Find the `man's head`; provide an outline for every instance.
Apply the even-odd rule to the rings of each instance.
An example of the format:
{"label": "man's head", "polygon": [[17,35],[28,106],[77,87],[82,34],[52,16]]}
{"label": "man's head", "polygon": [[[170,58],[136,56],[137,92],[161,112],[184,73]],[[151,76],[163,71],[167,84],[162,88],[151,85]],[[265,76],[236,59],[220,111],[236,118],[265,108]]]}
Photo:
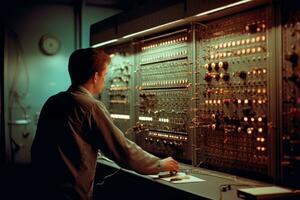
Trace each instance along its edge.
{"label": "man's head", "polygon": [[87,86],[87,89],[91,91],[94,94],[101,92],[103,87],[107,64],[110,62],[110,56],[108,55],[101,49],[85,48],[87,49],[79,49],[73,52],[69,59],[68,69],[71,79],[72,85],[79,86],[79,85],[83,86]]}

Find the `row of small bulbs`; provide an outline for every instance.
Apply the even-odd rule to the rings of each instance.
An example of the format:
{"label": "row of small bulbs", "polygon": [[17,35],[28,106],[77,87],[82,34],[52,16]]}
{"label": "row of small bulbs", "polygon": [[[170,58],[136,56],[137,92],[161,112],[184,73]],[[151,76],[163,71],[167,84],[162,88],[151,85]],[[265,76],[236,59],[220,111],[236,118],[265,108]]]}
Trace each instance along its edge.
{"label": "row of small bulbs", "polygon": [[159,47],[171,45],[178,43],[187,41],[188,39],[188,37],[186,36],[181,36],[183,37],[174,38],[176,39],[171,39],[166,41],[160,42],[158,42],[145,46],[142,47],[142,50],[146,50]]}
{"label": "row of small bulbs", "polygon": [[225,103],[226,104],[230,103],[241,104],[250,104],[248,103],[257,104],[266,104],[267,102],[267,98],[263,98],[265,99],[250,99],[252,100],[246,99],[213,99],[205,100],[205,105],[220,105]]}
{"label": "row of small bulbs", "polygon": [[262,53],[264,49],[260,46],[257,47],[247,48],[245,48],[231,51],[219,52],[215,52],[210,54],[209,58],[211,59],[226,58],[230,57],[246,55],[258,53]]}
{"label": "row of small bulbs", "polygon": [[152,62],[159,61],[167,59],[179,57],[186,56],[187,54],[187,50],[184,50],[180,51],[174,52],[162,54],[151,57],[143,57],[141,60],[142,63]]}
{"label": "row of small bulbs", "polygon": [[235,40],[222,43],[216,44],[212,47],[217,50],[217,49],[221,49],[233,47],[238,46],[252,44],[256,43],[263,42],[266,40],[266,36],[265,35],[259,36],[258,36],[250,38],[238,40]]}
{"label": "row of small bulbs", "polygon": [[184,84],[188,84],[188,80],[186,79],[182,79],[180,80],[170,80],[164,81],[148,82],[144,82],[143,81],[142,86],[153,86],[168,85]]}
{"label": "row of small bulbs", "polygon": [[262,88],[258,87],[259,88],[253,88],[241,89],[237,92],[231,90],[235,88],[228,88],[226,89],[222,88],[218,89],[220,88],[207,89],[206,92],[208,94],[214,94],[218,95],[219,93],[220,95],[227,94],[231,94],[229,95],[236,93],[243,93],[250,94],[248,93],[257,94],[265,94],[267,93],[267,89],[263,87]]}

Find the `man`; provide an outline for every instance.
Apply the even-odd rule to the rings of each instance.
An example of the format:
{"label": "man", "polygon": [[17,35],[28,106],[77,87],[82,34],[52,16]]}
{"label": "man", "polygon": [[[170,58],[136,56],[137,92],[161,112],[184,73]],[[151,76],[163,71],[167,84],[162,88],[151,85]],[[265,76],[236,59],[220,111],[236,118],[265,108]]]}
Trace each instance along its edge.
{"label": "man", "polygon": [[114,125],[107,110],[101,102],[95,98],[102,90],[104,85],[104,80],[107,66],[110,61],[110,57],[101,49],[86,48],[74,51],[70,57],[68,68],[72,84],[67,91],[59,93],[49,98],[43,107],[40,116],[37,127],[37,131],[33,143],[31,151],[33,170],[37,179],[36,191],[38,199],[73,200],[88,200],[92,199],[92,192],[96,166],[97,152],[99,150],[122,167],[130,169],[143,174],[155,174],[162,171],[177,171],[179,167],[178,163],[171,158],[160,159],[153,155],[148,153],[143,150],[133,142],[124,137],[123,133]]}

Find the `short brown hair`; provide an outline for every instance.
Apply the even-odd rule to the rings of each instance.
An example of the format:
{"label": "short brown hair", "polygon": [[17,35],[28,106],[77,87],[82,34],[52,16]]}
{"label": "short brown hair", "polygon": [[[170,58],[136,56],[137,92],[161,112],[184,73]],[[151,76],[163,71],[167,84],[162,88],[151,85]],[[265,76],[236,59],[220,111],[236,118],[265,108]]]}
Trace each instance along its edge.
{"label": "short brown hair", "polygon": [[71,55],[69,59],[68,69],[71,80],[72,85],[80,85],[84,83],[90,79],[95,72],[101,73],[105,68],[105,64],[110,62],[111,59],[110,56],[105,53],[103,49],[99,48],[98,49],[90,48],[86,48],[84,49],[79,49],[74,51]]}

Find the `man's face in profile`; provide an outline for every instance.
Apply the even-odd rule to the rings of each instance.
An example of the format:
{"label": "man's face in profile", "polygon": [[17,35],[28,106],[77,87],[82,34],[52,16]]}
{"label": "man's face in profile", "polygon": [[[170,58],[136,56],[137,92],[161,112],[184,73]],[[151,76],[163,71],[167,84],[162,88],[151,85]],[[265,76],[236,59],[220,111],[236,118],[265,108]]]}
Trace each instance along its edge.
{"label": "man's face in profile", "polygon": [[103,66],[104,68],[105,69],[96,76],[98,76],[96,84],[96,90],[97,94],[100,94],[102,91],[104,87],[104,82],[107,69],[107,67],[108,63],[107,63]]}

